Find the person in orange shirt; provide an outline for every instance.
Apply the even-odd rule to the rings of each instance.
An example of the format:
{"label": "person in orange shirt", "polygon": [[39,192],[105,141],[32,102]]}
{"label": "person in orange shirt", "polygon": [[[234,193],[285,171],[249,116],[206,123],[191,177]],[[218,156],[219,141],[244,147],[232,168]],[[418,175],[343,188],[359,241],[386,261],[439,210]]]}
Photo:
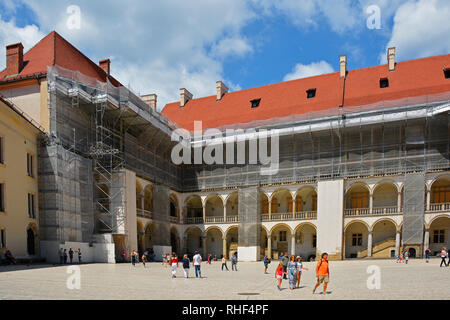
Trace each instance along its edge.
{"label": "person in orange shirt", "polygon": [[324,283],[323,288],[323,294],[326,294],[327,285],[329,281],[329,264],[327,259],[328,255],[327,253],[323,253],[321,259],[317,264],[316,268],[316,272],[317,282],[313,290],[314,295],[315,291],[322,282]]}

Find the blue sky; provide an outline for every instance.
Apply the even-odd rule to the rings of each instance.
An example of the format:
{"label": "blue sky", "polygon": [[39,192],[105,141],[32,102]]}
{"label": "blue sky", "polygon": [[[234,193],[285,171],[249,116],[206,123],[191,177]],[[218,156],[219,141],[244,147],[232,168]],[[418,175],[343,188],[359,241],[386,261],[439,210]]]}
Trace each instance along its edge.
{"label": "blue sky", "polygon": [[[94,61],[108,57],[112,59],[111,71],[121,82],[140,94],[157,93],[159,110],[168,102],[178,100],[178,88],[185,87],[197,97],[215,94],[215,81],[223,80],[233,91],[338,70],[338,55],[348,54],[348,68],[353,69],[376,65],[383,62],[387,46],[397,46],[397,61],[450,53],[450,1],[442,0],[212,0],[117,1],[101,1],[1,0],[0,5],[0,46],[21,41],[26,50],[52,30],[56,30]],[[72,5],[77,5],[80,10],[80,25],[71,29],[68,24],[71,14],[67,9]],[[366,20],[374,18],[380,17],[380,29],[368,29]],[[4,50],[0,59],[0,68],[5,66]],[[379,10],[380,16],[366,10],[374,7]]]}

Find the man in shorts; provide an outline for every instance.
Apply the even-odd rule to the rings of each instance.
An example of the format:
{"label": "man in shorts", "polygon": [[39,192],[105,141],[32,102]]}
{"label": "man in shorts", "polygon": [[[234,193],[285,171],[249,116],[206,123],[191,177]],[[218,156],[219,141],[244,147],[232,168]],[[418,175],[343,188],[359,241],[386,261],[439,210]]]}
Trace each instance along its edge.
{"label": "man in shorts", "polygon": [[321,259],[317,264],[316,268],[316,272],[317,282],[313,290],[313,294],[314,294],[316,289],[318,288],[320,284],[324,283],[323,288],[323,294],[327,294],[327,285],[329,281],[329,264],[327,259],[328,255],[327,253],[323,253]]}

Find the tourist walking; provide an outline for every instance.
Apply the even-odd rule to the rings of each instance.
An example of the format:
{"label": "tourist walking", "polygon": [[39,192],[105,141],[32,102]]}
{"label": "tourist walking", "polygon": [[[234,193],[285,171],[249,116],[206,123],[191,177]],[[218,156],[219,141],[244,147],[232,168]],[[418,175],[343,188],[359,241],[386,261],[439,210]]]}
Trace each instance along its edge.
{"label": "tourist walking", "polygon": [[167,266],[167,254],[165,251],[164,254],[162,256],[162,264],[163,266]]}
{"label": "tourist walking", "polygon": [[64,262],[64,249],[62,248],[60,248],[59,251],[58,250],[60,264],[63,264]]}
{"label": "tourist walking", "polygon": [[212,259],[212,255],[210,254],[208,254],[208,258],[207,262],[208,260],[208,264],[211,264]]}
{"label": "tourist walking", "polygon": [[295,261],[295,257],[293,255],[291,256],[290,256],[287,268],[289,280],[289,286],[290,290],[293,290],[295,287],[298,273],[298,269],[297,264]]}
{"label": "tourist walking", "polygon": [[408,264],[409,258],[409,252],[407,251],[405,251],[404,255],[405,259],[405,263]]}
{"label": "tourist walking", "polygon": [[425,255],[426,263],[429,263],[430,256],[430,252],[431,252],[429,248],[428,247],[425,251]]}
{"label": "tourist walking", "polygon": [[282,255],[284,256],[281,258],[281,260],[284,270],[283,279],[287,280],[287,268],[289,260],[289,258],[287,254],[286,255]]}
{"label": "tourist walking", "polygon": [[71,247],[69,250],[69,260],[71,265],[73,262],[73,258],[74,252]]}
{"label": "tourist walking", "polygon": [[176,278],[176,274],[178,266],[178,258],[175,252],[173,252],[172,255],[170,262],[171,262],[172,274],[172,278]]}
{"label": "tourist walking", "polygon": [[201,273],[201,266],[202,258],[200,254],[196,251],[194,256],[193,257],[193,263],[195,271],[196,278],[200,277],[201,278],[202,278]]}
{"label": "tourist walking", "polygon": [[237,268],[237,253],[235,252],[232,256],[231,261],[232,271],[238,271]]}
{"label": "tourist walking", "polygon": [[284,268],[281,262],[279,262],[278,266],[275,271],[275,279],[277,279],[277,287],[280,292],[281,290],[281,285],[283,277],[284,272],[285,274]]}
{"label": "tourist walking", "polygon": [[146,267],[147,257],[147,251],[145,251],[142,256],[141,258],[144,268]]}
{"label": "tourist walking", "polygon": [[78,257],[78,261],[80,265],[82,261],[82,256],[80,248],[79,247],[77,251]]}
{"label": "tourist walking", "polygon": [[297,255],[296,261],[298,269],[297,282],[297,288],[299,288],[301,279],[302,271],[303,270],[307,270],[309,269],[303,266],[302,257],[298,256]]}
{"label": "tourist walking", "polygon": [[264,273],[267,274],[268,272],[267,273],[268,265],[269,265],[271,261],[270,258],[267,257],[269,256],[265,255],[263,259],[264,267]]}
{"label": "tourist walking", "polygon": [[126,260],[127,254],[125,250],[123,250],[122,255],[122,262],[124,262],[125,264]]}
{"label": "tourist walking", "polygon": [[447,267],[446,259],[448,255],[448,254],[445,247],[443,247],[440,254],[441,260],[440,266],[441,268],[443,263],[445,267],[446,265]]}
{"label": "tourist walking", "polygon": [[131,259],[131,262],[134,267],[136,263],[136,256],[135,251],[132,251],[130,255]]}
{"label": "tourist walking", "polygon": [[66,248],[65,250],[64,248],[63,255],[64,264],[67,264],[67,259],[68,257]]}
{"label": "tourist walking", "polygon": [[328,255],[327,253],[323,253],[321,259],[317,264],[316,268],[316,272],[317,282],[313,290],[314,295],[315,291],[320,284],[324,283],[323,286],[323,294],[327,294],[327,287],[329,280],[329,264],[327,259]]}
{"label": "tourist walking", "polygon": [[190,261],[187,254],[184,254],[182,262],[183,264],[184,277],[187,278],[188,278],[189,275]]}
{"label": "tourist walking", "polygon": [[221,259],[222,263],[221,269],[223,272],[224,266],[228,272],[229,270],[226,263],[227,261],[225,257],[226,256],[222,256],[222,261]]}

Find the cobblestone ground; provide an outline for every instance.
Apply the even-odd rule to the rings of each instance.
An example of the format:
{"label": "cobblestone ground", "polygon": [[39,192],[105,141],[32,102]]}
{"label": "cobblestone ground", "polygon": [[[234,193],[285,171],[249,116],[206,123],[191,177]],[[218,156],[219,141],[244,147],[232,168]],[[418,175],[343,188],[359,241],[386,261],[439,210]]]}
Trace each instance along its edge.
{"label": "cobblestone ground", "polygon": [[[362,260],[330,262],[330,281],[327,295],[311,294],[314,283],[314,263],[304,263],[310,269],[303,273],[300,289],[288,290],[288,281],[283,281],[281,292],[277,290],[274,277],[275,261],[269,266],[269,274],[264,274],[262,262],[239,262],[237,272],[231,271],[230,263],[228,272],[220,270],[221,262],[214,262],[210,265],[202,264],[204,279],[184,279],[181,266],[178,270],[177,279],[171,279],[170,267],[164,267],[159,263],[150,263],[145,269],[141,263],[135,267],[129,264],[88,264],[80,266],[81,276],[81,289],[68,289],[66,283],[69,276],[67,266],[38,265],[28,266],[0,266],[0,299],[186,299],[190,300],[201,299],[365,299],[450,299],[450,268],[439,267],[440,259],[432,259],[427,265],[424,260],[410,260],[409,265],[399,264],[392,260]],[[381,278],[381,289],[368,289],[367,280],[371,275],[366,271],[371,264],[379,267]],[[193,268],[190,268],[190,277],[193,273]]]}

